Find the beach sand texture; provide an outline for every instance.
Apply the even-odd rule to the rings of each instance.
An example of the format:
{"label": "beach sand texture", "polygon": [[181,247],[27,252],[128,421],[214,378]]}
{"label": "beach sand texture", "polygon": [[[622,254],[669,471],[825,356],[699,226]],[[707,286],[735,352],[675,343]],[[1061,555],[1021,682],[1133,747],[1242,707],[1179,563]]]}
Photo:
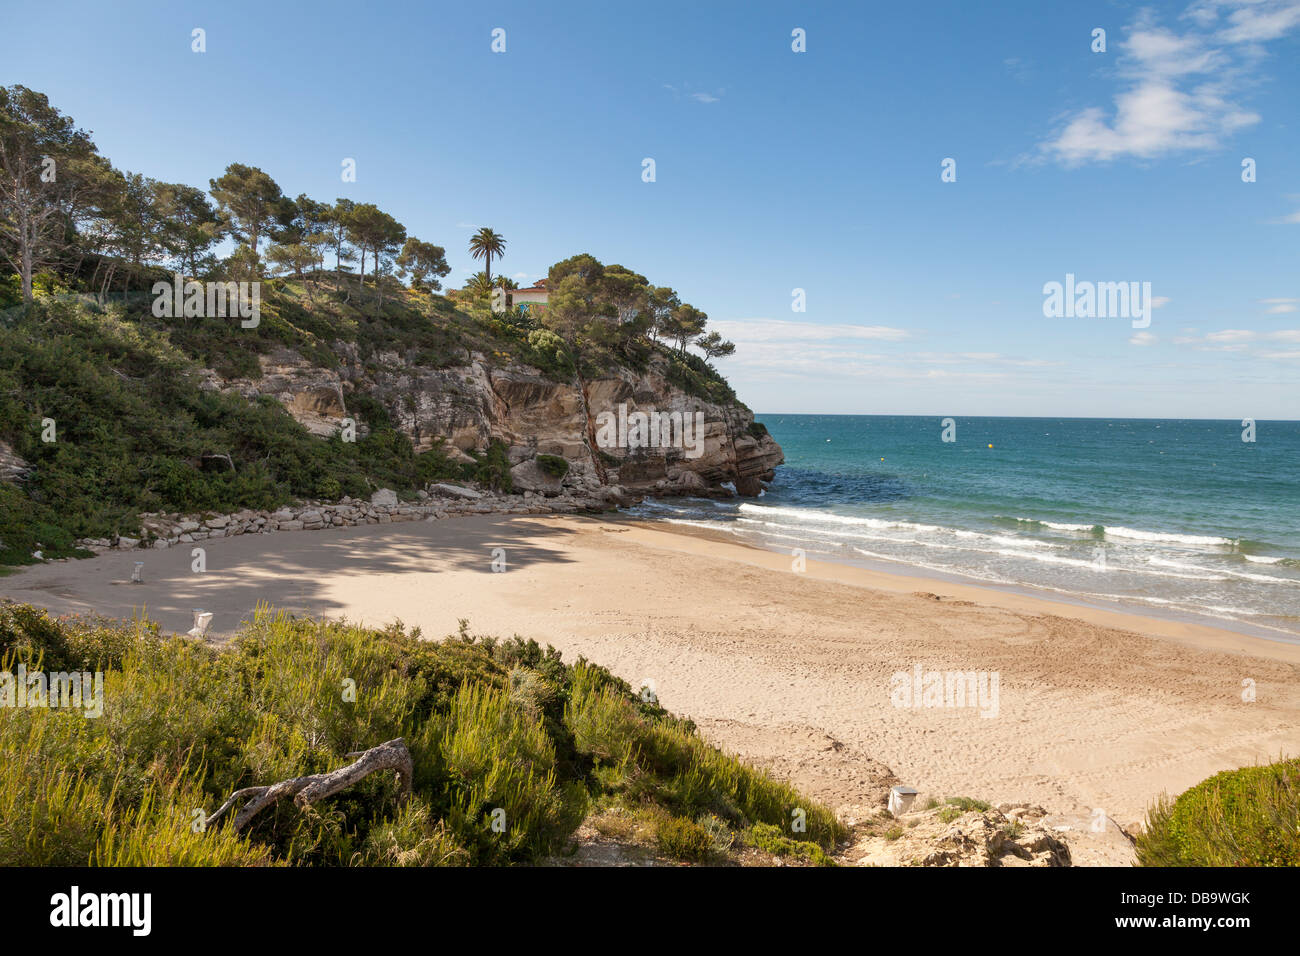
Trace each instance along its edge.
{"label": "beach sand texture", "polygon": [[[695,720],[709,740],[767,767],[834,807],[878,803],[891,783],[906,783],[926,795],[971,796],[993,802],[1033,802],[1059,814],[1089,814],[1098,808],[1127,827],[1138,823],[1155,795],[1179,792],[1215,772],[1300,751],[1300,648],[1200,626],[1087,609],[978,588],[814,562],[795,574],[786,555],[619,519],[479,516],[418,523],[251,536],[205,542],[207,571],[192,573],[189,546],[33,566],[0,580],[0,594],[57,611],[127,616],[143,608],[167,630],[186,631],[196,606],[214,612],[212,636],[229,635],[260,601],[291,612],[341,617],[378,626],[398,619],[434,638],[454,632],[463,617],[477,634],[520,635],[603,664],[636,686],[650,680],[666,708]],[[921,668],[998,673],[998,714],[982,718],[977,707],[894,707],[891,677]],[[127,583],[136,560],[144,561],[144,584]],[[495,548],[504,549],[505,572],[492,571]],[[1255,701],[1242,700],[1245,680],[1254,681]]]}

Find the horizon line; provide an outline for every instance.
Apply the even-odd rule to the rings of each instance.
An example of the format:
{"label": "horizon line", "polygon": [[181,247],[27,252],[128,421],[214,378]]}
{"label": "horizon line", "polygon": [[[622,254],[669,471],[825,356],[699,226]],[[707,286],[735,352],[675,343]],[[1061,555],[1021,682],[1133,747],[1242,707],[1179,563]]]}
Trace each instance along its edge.
{"label": "horizon line", "polygon": [[[992,418],[1007,419],[1100,421],[1104,420],[1127,421],[1194,421],[1217,422],[1237,422],[1241,420],[1236,418],[1176,417],[1097,416],[1071,415],[997,415],[969,414],[963,415],[941,414],[839,413],[807,412],[753,412],[756,419],[760,416],[795,415],[826,417],[931,418]],[[1300,424],[1300,419],[1278,418],[1253,418],[1252,421],[1288,424]]]}

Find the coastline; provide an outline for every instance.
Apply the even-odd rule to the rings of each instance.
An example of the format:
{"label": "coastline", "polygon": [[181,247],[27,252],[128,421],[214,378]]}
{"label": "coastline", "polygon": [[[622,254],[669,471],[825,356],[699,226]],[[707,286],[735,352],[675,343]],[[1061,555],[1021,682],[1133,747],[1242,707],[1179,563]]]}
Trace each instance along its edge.
{"label": "coastline", "polygon": [[[903,782],[931,795],[966,795],[995,802],[1033,801],[1055,813],[1083,815],[1097,809],[1130,828],[1160,792],[1177,793],[1215,772],[1300,751],[1300,647],[1203,626],[1080,607],[970,586],[809,560],[806,573],[792,574],[788,555],[623,518],[481,515],[393,525],[366,525],[298,534],[246,535],[209,541],[206,573],[192,573],[188,548],[106,553],[94,558],[29,567],[2,579],[0,594],[61,613],[88,612],[127,617],[142,607],[168,631],[187,631],[195,606],[214,612],[212,637],[229,635],[257,604],[382,626],[397,619],[433,638],[453,633],[463,617],[475,633],[522,636],[601,663],[636,686],[648,678],[666,708],[694,719],[709,740],[770,769],[835,807],[873,805],[892,783]],[[916,666],[999,673],[1002,700],[995,720],[972,711],[891,706],[890,677]],[[133,561],[144,557],[144,584],[128,584]],[[1242,680],[1254,681],[1255,702],[1242,701]],[[494,549],[504,549],[505,573],[493,572]]]}
{"label": "coastline", "polygon": [[[1235,622],[1209,623],[1213,618],[1159,609],[1129,609],[1117,604],[1111,608],[1068,595],[1048,596],[1027,585],[1019,586],[979,581],[971,583],[921,570],[913,572],[900,565],[898,570],[884,570],[867,562],[829,561],[807,557],[805,573],[817,579],[897,593],[932,592],[950,595],[955,599],[1027,613],[1053,614],[1185,643],[1207,650],[1224,650],[1275,657],[1262,643],[1292,649],[1277,653],[1276,659],[1300,664],[1300,643],[1244,624],[1240,630],[1229,625]],[[791,559],[786,552],[738,539],[723,532],[695,526],[629,518],[628,524],[652,532],[695,539],[737,549],[747,557],[716,551],[718,557],[746,561],[769,569],[790,572]],[[602,520],[618,520],[619,515],[608,515]]]}

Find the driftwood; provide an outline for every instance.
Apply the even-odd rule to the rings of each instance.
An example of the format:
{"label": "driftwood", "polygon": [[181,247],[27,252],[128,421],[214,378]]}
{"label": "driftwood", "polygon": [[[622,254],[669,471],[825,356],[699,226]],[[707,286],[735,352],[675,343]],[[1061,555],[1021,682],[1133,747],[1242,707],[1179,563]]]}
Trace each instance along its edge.
{"label": "driftwood", "polygon": [[239,832],[262,810],[283,798],[292,796],[296,805],[303,809],[356,783],[373,772],[381,770],[395,770],[398,775],[402,799],[411,792],[413,772],[412,758],[403,739],[397,738],[365,751],[350,753],[345,756],[359,758],[351,764],[328,773],[317,774],[286,780],[267,786],[244,788],[233,793],[217,811],[206,819],[207,825],[215,822],[242,798],[249,800],[235,816],[234,829]]}

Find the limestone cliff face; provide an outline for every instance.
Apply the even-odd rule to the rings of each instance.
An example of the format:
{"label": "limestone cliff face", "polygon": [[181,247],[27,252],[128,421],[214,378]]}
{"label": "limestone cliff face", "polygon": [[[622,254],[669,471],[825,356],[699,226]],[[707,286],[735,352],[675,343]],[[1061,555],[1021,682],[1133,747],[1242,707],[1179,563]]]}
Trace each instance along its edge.
{"label": "limestone cliff face", "polygon": [[26,462],[14,452],[7,443],[0,441],[0,481],[16,481],[26,474],[28,467]]}
{"label": "limestone cliff face", "polygon": [[[247,397],[271,395],[314,434],[329,435],[349,416],[349,396],[365,391],[385,404],[392,418],[421,451],[442,438],[455,457],[499,439],[509,447],[516,485],[548,495],[566,488],[620,487],[628,496],[684,494],[725,497],[733,493],[754,497],[784,459],[780,447],[741,405],[713,403],[687,394],[666,380],[662,359],[653,360],[645,372],[624,369],[578,384],[556,382],[529,365],[495,365],[479,352],[468,356],[466,365],[437,369],[417,366],[395,352],[375,354],[362,361],[353,348],[339,347],[340,368],[323,369],[288,349],[261,357],[263,378],[225,381],[208,372],[208,387],[237,391]],[[677,415],[694,424],[703,413],[703,433],[676,447],[637,447],[620,433],[609,443],[599,426],[639,412]],[[538,454],[566,458],[570,468],[562,480],[549,477],[536,464]]]}

